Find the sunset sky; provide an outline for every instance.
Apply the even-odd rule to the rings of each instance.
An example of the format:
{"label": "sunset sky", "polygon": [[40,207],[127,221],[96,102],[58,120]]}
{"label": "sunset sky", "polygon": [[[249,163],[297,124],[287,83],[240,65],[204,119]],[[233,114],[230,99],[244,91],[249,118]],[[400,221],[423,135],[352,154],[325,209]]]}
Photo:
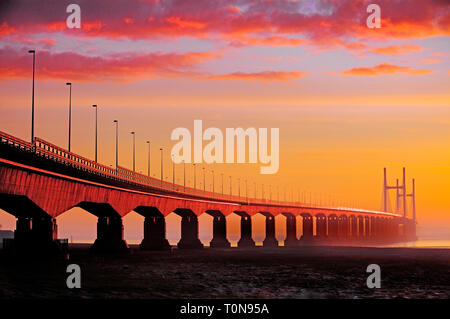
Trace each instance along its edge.
{"label": "sunset sky", "polygon": [[[237,193],[237,177],[248,180],[249,192],[253,197],[255,181],[259,195],[263,184],[267,195],[268,186],[293,189],[296,196],[312,197],[316,202],[373,209],[381,209],[382,167],[388,167],[389,184],[401,177],[401,167],[407,166],[408,188],[412,177],[416,178],[418,222],[430,232],[438,228],[450,237],[450,7],[447,0],[402,1],[382,0],[259,0],[210,0],[182,1],[144,0],[100,1],[58,0],[26,1],[0,1],[0,130],[27,140],[30,136],[32,57],[27,50],[36,49],[36,135],[63,147],[67,147],[68,115],[68,88],[64,83],[72,81],[72,151],[93,159],[94,147],[94,104],[99,105],[99,162],[114,165],[114,119],[119,119],[120,137],[120,165],[132,168],[132,131],[136,132],[137,170],[146,173],[147,139],[152,143],[152,174],[160,177],[159,148],[167,150],[164,162],[167,179],[173,180],[168,153],[174,142],[170,140],[171,131],[179,126],[193,129],[193,120],[202,119],[204,127],[233,128],[237,127],[280,128],[280,169],[276,175],[259,175],[260,164],[221,164],[205,165],[208,171],[215,170],[216,191],[221,189],[221,174],[233,176],[233,192]],[[72,229],[79,238],[95,232],[95,217],[74,208],[72,224],[61,227],[66,238]],[[366,8],[371,2],[381,6],[381,29],[368,29]],[[81,6],[81,29],[68,29],[66,8],[72,2]],[[4,228],[14,228],[14,218],[1,211],[0,222]],[[142,222],[130,215],[132,220],[141,233]],[[142,235],[131,234],[125,220],[126,233],[135,240]],[[177,178],[182,184],[182,166],[177,168]],[[188,181],[192,184],[192,170],[188,169]],[[229,178],[225,178],[225,189],[229,189]],[[207,189],[212,181],[208,174]]]}

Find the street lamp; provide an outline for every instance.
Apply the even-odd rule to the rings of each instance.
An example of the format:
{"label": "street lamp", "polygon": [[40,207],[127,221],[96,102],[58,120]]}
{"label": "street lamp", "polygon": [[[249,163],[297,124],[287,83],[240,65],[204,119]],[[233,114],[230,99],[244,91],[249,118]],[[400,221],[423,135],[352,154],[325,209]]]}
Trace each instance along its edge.
{"label": "street lamp", "polygon": [[245,181],[246,195],[246,200],[248,203],[248,187],[247,178]]}
{"label": "street lamp", "polygon": [[[97,132],[97,125],[98,121],[97,114],[97,105],[92,105],[95,110],[95,162],[97,162],[97,144],[98,146],[97,141],[97,137],[98,139]],[[69,149],[70,151],[70,147],[69,145]],[[69,144],[70,146],[70,143]]]}
{"label": "street lamp", "polygon": [[194,173],[194,189],[196,189],[196,165],[197,164],[193,163]]}
{"label": "street lamp", "polygon": [[160,167],[161,165],[161,186],[162,188],[163,178],[163,148],[160,148],[161,160]]}
{"label": "street lamp", "polygon": [[32,111],[31,130],[31,143],[35,142],[34,141],[34,100],[35,74],[35,50],[30,50],[27,52],[33,54],[33,59],[32,86]]}
{"label": "street lamp", "polygon": [[69,86],[69,116],[68,131],[69,129],[68,136],[68,150],[70,153],[71,149],[71,93],[72,83],[70,82],[68,82],[65,84]]}
{"label": "street lamp", "polygon": [[133,131],[131,132],[130,132],[133,137],[133,173],[135,170],[135,132]]}
{"label": "street lamp", "polygon": [[116,170],[118,167],[118,120],[115,120],[112,122],[116,123]]}
{"label": "street lamp", "polygon": [[186,188],[186,171],[185,160],[183,160],[183,180],[184,192]]}
{"label": "street lamp", "polygon": [[206,191],[206,182],[205,171],[205,167],[202,167],[203,173],[203,190]]}
{"label": "street lamp", "polygon": [[150,141],[146,141],[146,142],[148,145],[148,175],[150,178]]}
{"label": "street lamp", "polygon": [[240,178],[238,178],[238,194],[239,200],[241,196],[240,191]]}
{"label": "street lamp", "polygon": [[173,179],[173,189],[175,189],[175,166],[174,157],[172,153],[172,163]]}

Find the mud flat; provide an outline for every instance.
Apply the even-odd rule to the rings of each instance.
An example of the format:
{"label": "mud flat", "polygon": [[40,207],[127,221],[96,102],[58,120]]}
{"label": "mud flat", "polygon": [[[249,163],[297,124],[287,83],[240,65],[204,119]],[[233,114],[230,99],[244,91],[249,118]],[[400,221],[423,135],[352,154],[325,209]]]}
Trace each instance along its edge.
{"label": "mud flat", "polygon": [[[362,298],[450,298],[450,249],[329,247],[267,248],[242,249],[234,248],[228,249],[176,250],[161,252],[145,252],[132,245],[130,255],[106,256],[90,256],[86,245],[71,245],[70,260],[59,259],[50,261],[22,261],[12,260],[0,252],[0,299],[17,298],[206,298]],[[73,263],[81,266],[82,289],[68,289],[66,285],[66,266]],[[366,285],[366,267],[370,264],[378,264],[381,268],[381,289],[369,289]]]}

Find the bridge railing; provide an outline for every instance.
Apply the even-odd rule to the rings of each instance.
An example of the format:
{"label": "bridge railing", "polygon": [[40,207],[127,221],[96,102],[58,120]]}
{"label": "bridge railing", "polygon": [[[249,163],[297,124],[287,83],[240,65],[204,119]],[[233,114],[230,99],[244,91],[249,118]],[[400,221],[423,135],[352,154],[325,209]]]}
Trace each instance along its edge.
{"label": "bridge railing", "polygon": [[7,144],[20,149],[28,151],[32,151],[33,149],[33,144],[25,141],[3,132],[0,132],[0,143]]}
{"label": "bridge railing", "polygon": [[292,202],[249,197],[245,194],[240,196],[220,193],[200,189],[169,182],[139,173],[120,166],[114,168],[107,166],[73,153],[40,138],[35,138],[33,144],[17,138],[6,133],[0,131],[0,143],[6,143],[22,150],[32,152],[41,157],[84,171],[104,177],[137,185],[151,187],[158,190],[164,191],[168,191],[183,195],[201,197],[207,200],[219,200],[253,204],[278,205],[290,206],[303,204],[292,200]]}

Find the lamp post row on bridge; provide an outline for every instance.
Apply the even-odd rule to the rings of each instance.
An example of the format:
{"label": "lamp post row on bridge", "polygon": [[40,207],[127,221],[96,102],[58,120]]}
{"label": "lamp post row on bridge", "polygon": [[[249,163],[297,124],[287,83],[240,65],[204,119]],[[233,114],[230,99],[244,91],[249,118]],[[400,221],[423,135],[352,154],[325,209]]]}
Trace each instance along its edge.
{"label": "lamp post row on bridge", "polygon": [[[33,55],[32,84],[32,103],[31,126],[31,142],[34,143],[35,131],[35,73],[36,50],[30,50],[27,52]],[[69,86],[69,95],[68,138],[68,151],[71,152],[71,131],[72,109],[71,105],[72,99],[72,83],[67,81],[65,85]],[[95,162],[98,162],[98,106],[95,104],[91,106],[95,109]],[[118,167],[118,120],[114,120],[116,132],[115,158],[116,170]],[[131,132],[133,139],[133,171],[135,172],[136,168],[135,163],[135,131]],[[150,141],[145,141],[148,145],[148,160],[147,175],[150,176]],[[161,155],[161,186],[163,181],[163,149],[160,147]],[[203,167],[203,190],[206,191],[206,178],[205,167]],[[212,170],[212,191],[215,192],[214,170]],[[194,189],[196,189],[196,165],[194,162]],[[240,189],[240,178],[238,178],[238,197],[241,198]],[[184,168],[184,188],[186,187],[185,162],[183,162]],[[230,175],[230,196],[232,196],[232,178]],[[173,184],[175,184],[175,166],[173,166]],[[221,188],[222,194],[224,193],[223,174],[222,174],[222,186]],[[264,185],[262,185],[262,191],[261,198],[264,199]],[[246,181],[246,197],[248,201],[248,195],[247,180]],[[257,186],[255,182],[255,199],[257,196]],[[406,196],[403,196],[403,203],[405,206],[406,200]],[[278,193],[277,197],[279,201],[279,187],[276,193]],[[285,201],[286,199],[286,188],[285,190]],[[271,198],[271,190],[270,192],[270,200]],[[405,180],[403,184],[405,186]],[[292,195],[292,201],[293,199],[293,193]]]}

